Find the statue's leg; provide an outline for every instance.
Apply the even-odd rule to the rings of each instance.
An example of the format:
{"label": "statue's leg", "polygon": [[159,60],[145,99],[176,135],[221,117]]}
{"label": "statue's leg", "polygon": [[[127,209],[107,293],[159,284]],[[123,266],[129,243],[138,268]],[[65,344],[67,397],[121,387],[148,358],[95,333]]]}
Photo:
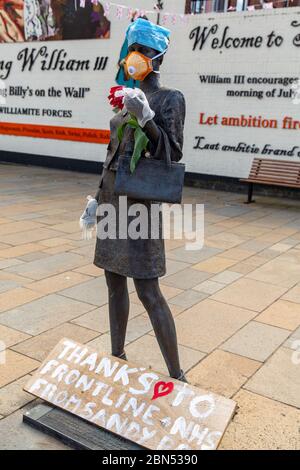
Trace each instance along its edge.
{"label": "statue's leg", "polygon": [[127,286],[127,278],[118,274],[111,272],[105,270],[105,274],[109,297],[109,315],[110,323],[111,341],[112,355],[126,359],[124,351],[125,339],[129,313],[129,298]]}
{"label": "statue's leg", "polygon": [[176,330],[174,320],[168,305],[160,290],[158,279],[134,279],[137,294],[146,309],[149,316],[168,369],[171,377],[186,380],[180,366]]}

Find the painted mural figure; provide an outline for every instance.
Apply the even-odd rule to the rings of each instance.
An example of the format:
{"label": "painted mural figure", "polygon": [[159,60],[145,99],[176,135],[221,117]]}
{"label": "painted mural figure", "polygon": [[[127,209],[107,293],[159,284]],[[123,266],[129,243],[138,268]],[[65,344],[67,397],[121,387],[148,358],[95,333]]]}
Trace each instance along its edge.
{"label": "painted mural figure", "polygon": [[24,33],[24,29],[23,10],[24,4],[23,0],[9,0],[11,1],[0,0],[0,43],[11,42],[21,42],[25,40]]}
{"label": "painted mural figure", "polygon": [[[125,97],[123,110],[118,112],[110,121],[111,136],[96,198],[99,204],[113,204],[119,221],[119,197],[113,192],[119,155],[132,155],[134,143],[133,129],[127,125],[120,143],[117,134],[118,127],[129,120],[131,116],[135,116],[149,139],[148,152],[151,158],[165,159],[167,151],[172,161],[178,162],[182,157],[183,133],[185,115],[185,100],[182,92],[161,85],[159,69],[169,45],[170,30],[140,18],[128,26],[126,34],[129,53],[125,60],[125,70],[135,70],[131,77],[139,81],[140,86],[135,97]],[[137,294],[149,316],[171,377],[186,381],[180,366],[175,325],[171,311],[159,287],[159,277],[164,276],[166,272],[164,241],[162,235],[161,212],[158,224],[159,235],[158,239],[147,239],[115,238],[97,239],[95,251],[94,264],[104,269],[109,295],[109,310],[112,352],[114,356],[126,359],[124,348],[129,311],[129,297],[127,283],[127,278],[133,278]],[[128,199],[127,204],[129,208],[137,201]],[[144,204],[150,210],[150,202],[138,201]],[[130,222],[129,215],[126,223]]]}
{"label": "painted mural figure", "polygon": [[49,37],[55,35],[55,23],[51,6],[49,0],[43,0],[39,2],[38,0],[24,0],[24,25],[25,37],[26,41],[37,39],[41,39]]}
{"label": "painted mural figure", "polygon": [[106,39],[110,38],[110,21],[105,17],[103,5],[98,2],[96,3],[91,0],[0,0],[0,43],[41,41],[48,40],[95,39]]}

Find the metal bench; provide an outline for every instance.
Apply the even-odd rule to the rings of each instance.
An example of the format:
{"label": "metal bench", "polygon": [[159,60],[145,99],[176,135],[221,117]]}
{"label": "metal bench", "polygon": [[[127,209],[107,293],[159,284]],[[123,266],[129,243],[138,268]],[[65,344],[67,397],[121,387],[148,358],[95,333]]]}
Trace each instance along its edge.
{"label": "metal bench", "polygon": [[283,160],[279,160],[258,158],[254,158],[248,178],[239,179],[241,180],[239,181],[248,183],[248,198],[246,203],[254,202],[252,198],[253,192],[253,184],[259,184],[295,188],[300,188],[300,162],[295,162]]}

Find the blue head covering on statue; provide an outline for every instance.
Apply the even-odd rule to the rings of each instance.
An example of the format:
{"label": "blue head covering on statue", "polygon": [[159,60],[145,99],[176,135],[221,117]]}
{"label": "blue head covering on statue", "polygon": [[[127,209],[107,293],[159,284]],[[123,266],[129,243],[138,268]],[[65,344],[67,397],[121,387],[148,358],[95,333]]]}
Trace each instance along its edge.
{"label": "blue head covering on statue", "polygon": [[168,48],[169,42],[170,30],[164,27],[155,24],[147,20],[139,18],[129,25],[126,31],[126,38],[128,43],[128,47],[135,43],[149,47],[160,52],[164,51]]}

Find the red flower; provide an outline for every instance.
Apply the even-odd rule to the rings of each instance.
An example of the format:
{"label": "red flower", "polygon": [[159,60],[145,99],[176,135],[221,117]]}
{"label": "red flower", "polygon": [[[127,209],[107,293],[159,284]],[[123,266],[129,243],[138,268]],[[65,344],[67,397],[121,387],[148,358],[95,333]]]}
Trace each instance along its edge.
{"label": "red flower", "polygon": [[121,90],[125,87],[123,86],[115,86],[110,89],[110,93],[108,96],[109,101],[113,108],[117,108],[120,110],[122,110],[124,106],[123,101],[123,97],[121,96],[115,96],[116,92]]}

